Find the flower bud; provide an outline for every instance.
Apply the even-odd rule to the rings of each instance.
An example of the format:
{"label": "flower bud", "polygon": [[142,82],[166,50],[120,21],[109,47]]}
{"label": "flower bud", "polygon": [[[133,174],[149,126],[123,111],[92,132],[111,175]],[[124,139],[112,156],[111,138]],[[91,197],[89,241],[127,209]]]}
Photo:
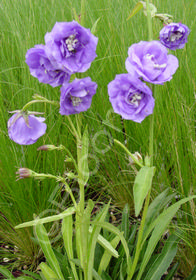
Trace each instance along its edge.
{"label": "flower bud", "polygon": [[[136,151],[133,155],[136,160],[140,162],[142,162],[142,157],[140,153],[137,152]],[[129,163],[130,165],[134,165],[135,163],[133,159],[129,156]]]}
{"label": "flower bud", "polygon": [[66,173],[65,174],[65,175],[67,178],[73,180],[71,179],[76,179],[77,178],[77,174],[76,176],[73,172],[68,172]]}
{"label": "flower bud", "polygon": [[39,147],[38,146],[37,151],[43,150],[41,151],[51,151],[56,149],[59,148],[53,145],[44,145]]}
{"label": "flower bud", "polygon": [[17,180],[26,178],[30,178],[34,176],[31,175],[33,175],[33,171],[27,168],[19,168],[17,172],[16,171],[17,176]]}

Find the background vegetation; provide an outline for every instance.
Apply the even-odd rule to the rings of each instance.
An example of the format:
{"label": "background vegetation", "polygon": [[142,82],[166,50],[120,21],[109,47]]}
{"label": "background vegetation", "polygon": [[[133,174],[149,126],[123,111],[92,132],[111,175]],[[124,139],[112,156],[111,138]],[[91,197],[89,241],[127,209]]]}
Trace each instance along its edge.
{"label": "background vegetation", "polygon": [[[0,35],[0,72],[0,188],[0,241],[3,245],[0,254],[0,259],[7,257],[14,261],[14,266],[29,265],[36,266],[39,258],[39,251],[32,238],[33,234],[29,228],[15,231],[13,227],[18,224],[32,219],[34,214],[48,215],[61,210],[51,202],[50,196],[57,186],[55,182],[46,180],[42,182],[32,181],[16,181],[15,174],[17,167],[27,167],[39,172],[62,174],[65,170],[64,155],[59,153],[42,153],[35,150],[44,143],[57,145],[62,143],[74,153],[74,140],[67,127],[66,119],[61,116],[57,110],[47,105],[36,105],[31,109],[45,112],[46,122],[48,127],[47,132],[35,145],[22,147],[9,140],[7,132],[7,121],[10,116],[9,111],[22,108],[25,103],[31,100],[31,96],[36,93],[40,94],[52,100],[59,100],[60,93],[58,88],[54,89],[48,85],[40,84],[34,77],[30,76],[28,67],[25,63],[25,55],[28,49],[37,44],[44,43],[44,34],[51,30],[56,21],[72,21],[75,10],[79,14],[80,6],[80,1],[28,0],[1,0],[0,9],[1,14],[0,21],[1,30]],[[97,197],[102,194],[107,200],[111,195],[113,204],[121,208],[128,202],[132,207],[132,184],[134,171],[129,164],[129,160],[121,149],[112,145],[113,138],[123,141],[132,152],[138,151],[144,156],[148,151],[148,117],[140,125],[129,121],[122,121],[119,116],[112,113],[107,92],[107,85],[118,73],[126,73],[125,64],[128,48],[131,44],[147,39],[147,32],[146,19],[141,12],[127,22],[127,17],[137,1],[123,0],[87,0],[86,27],[90,29],[98,18],[96,34],[99,38],[97,52],[98,56],[86,74],[99,84],[97,93],[94,97],[91,108],[84,114],[84,122],[88,124],[92,139],[90,146],[92,156],[89,160],[94,173],[91,177],[88,189],[88,196],[92,192]],[[157,7],[159,13],[166,13],[174,15],[174,22],[181,22],[187,25],[191,30],[186,48],[173,52],[179,59],[179,68],[171,81],[163,86],[156,86],[155,97],[156,101],[155,112],[155,157],[154,161],[157,168],[155,182],[152,196],[169,187],[182,197],[195,193],[196,179],[196,137],[195,128],[196,106],[195,85],[196,69],[195,65],[196,57],[195,47],[196,43],[195,22],[195,15],[196,3],[192,0],[164,1],[154,0],[153,4]],[[186,205],[176,218],[175,225],[180,228],[179,233],[183,241],[178,254],[180,264],[180,273],[185,276],[189,275],[196,262],[196,227],[195,206],[193,202]],[[163,26],[159,21],[154,20],[154,39],[158,39],[159,31]],[[5,244],[18,247],[15,251],[5,248]]]}

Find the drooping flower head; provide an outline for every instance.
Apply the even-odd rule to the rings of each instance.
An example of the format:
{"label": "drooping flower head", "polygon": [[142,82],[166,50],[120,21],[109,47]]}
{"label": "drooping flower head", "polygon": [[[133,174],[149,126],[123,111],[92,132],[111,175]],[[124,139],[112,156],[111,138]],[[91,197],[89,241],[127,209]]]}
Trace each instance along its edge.
{"label": "drooping flower head", "polygon": [[90,108],[92,99],[92,96],[96,93],[97,85],[95,82],[91,81],[91,77],[85,77],[87,78],[79,79],[75,79],[72,83],[66,84],[65,84],[61,87],[60,108],[60,113],[61,115],[65,115],[76,114],[85,111]]}
{"label": "drooping flower head", "polygon": [[46,118],[40,117],[35,117],[35,116],[31,114],[29,115],[25,112],[16,112],[8,121],[8,125],[7,123],[8,129],[8,134],[11,139],[12,140],[17,143],[21,145],[27,145],[34,144],[43,134],[44,136],[47,126],[44,122]]}
{"label": "drooping flower head", "polygon": [[30,71],[31,75],[35,77],[42,83],[49,84],[53,87],[55,87],[61,85],[65,82],[69,82],[70,76],[67,72],[63,71],[60,69],[56,68],[52,65],[45,52],[45,46],[43,45],[36,45],[35,47],[28,50],[26,54],[26,63],[28,64]]}
{"label": "drooping flower head", "polygon": [[185,44],[187,41],[188,36],[190,32],[189,28],[185,25],[180,23],[171,23],[167,25],[160,31],[160,40],[163,45],[168,48],[172,50],[174,50],[184,48]]}
{"label": "drooping flower head", "polygon": [[52,64],[58,68],[59,67],[63,70],[72,74],[78,72],[84,72],[90,67],[91,63],[96,57],[96,49],[98,41],[98,38],[93,35],[90,30],[83,27],[75,21],[70,22],[56,22],[51,32],[45,34],[45,38],[46,48],[46,52]]}
{"label": "drooping flower head", "polygon": [[156,84],[162,84],[167,81],[171,80],[173,75],[178,67],[178,59],[174,55],[168,54],[167,49],[158,41],[141,41],[141,42],[134,44],[129,48],[128,53],[128,57],[126,60],[126,68],[129,73],[136,73],[138,77],[141,77],[145,81]]}
{"label": "drooping flower head", "polygon": [[128,119],[140,123],[145,119],[145,117],[153,113],[154,103],[154,99],[151,91],[149,87],[144,83],[139,80],[136,76],[129,74],[118,74],[113,81],[108,84],[109,99],[111,103],[115,113],[121,115],[123,119]]}

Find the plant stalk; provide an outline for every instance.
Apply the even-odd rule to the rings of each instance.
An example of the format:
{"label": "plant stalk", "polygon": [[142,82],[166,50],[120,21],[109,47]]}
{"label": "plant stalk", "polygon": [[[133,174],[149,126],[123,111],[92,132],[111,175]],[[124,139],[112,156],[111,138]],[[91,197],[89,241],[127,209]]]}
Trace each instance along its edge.
{"label": "plant stalk", "polygon": [[83,27],[85,23],[86,9],[86,0],[81,0],[81,24]]}
{"label": "plant stalk", "polygon": [[[138,262],[141,250],[142,250],[141,244],[142,244],[143,233],[145,224],[146,217],[150,200],[150,197],[151,189],[150,189],[145,200],[144,208],[143,210],[141,223],[139,228],[138,237],[135,254],[132,267],[131,266],[131,271],[127,278],[127,280],[131,280],[135,272]],[[153,166],[153,143],[154,139],[153,135],[154,127],[154,115],[153,113],[150,117],[149,139],[149,150],[150,162],[150,166]],[[152,21],[151,15],[150,13],[149,0],[146,0],[147,16],[148,36],[148,40],[151,41],[153,40]],[[153,89],[154,91],[154,87],[153,85]]]}

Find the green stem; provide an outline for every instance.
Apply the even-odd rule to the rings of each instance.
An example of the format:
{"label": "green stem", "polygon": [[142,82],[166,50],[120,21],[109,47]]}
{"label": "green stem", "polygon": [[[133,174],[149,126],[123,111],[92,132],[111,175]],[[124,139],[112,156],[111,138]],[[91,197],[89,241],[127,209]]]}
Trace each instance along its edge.
{"label": "green stem", "polygon": [[[149,150],[150,162],[150,166],[153,166],[153,160],[154,146],[153,148],[154,144],[154,112],[150,117],[150,121],[149,136]],[[153,84],[152,89],[154,96],[155,94],[155,88]]]}
{"label": "green stem", "polygon": [[153,36],[152,25],[152,20],[150,10],[149,4],[149,0],[146,0],[147,17],[148,35],[148,40],[151,41],[153,40]]}
{"label": "green stem", "polygon": [[64,179],[62,182],[65,186],[66,191],[70,194],[71,198],[75,208],[76,208],[77,211],[77,204],[74,197],[72,192],[69,186]]}
{"label": "green stem", "polygon": [[24,105],[24,106],[21,111],[26,111],[28,107],[35,103],[48,103],[54,105],[58,106],[57,105],[57,103],[59,107],[59,103],[55,101],[51,101],[47,99],[42,99],[44,100],[33,100]]}
{"label": "green stem", "polygon": [[139,259],[140,253],[142,249],[141,245],[142,243],[143,234],[145,223],[147,212],[149,204],[150,198],[150,190],[146,198],[144,207],[143,211],[142,218],[139,230],[137,243],[136,248],[136,252],[135,254],[133,263],[131,269],[131,273],[128,275],[127,280],[131,280],[135,272],[137,264]]}
{"label": "green stem", "polygon": [[[127,278],[127,280],[131,280],[135,272],[138,262],[141,250],[142,250],[141,244],[142,244],[143,233],[149,204],[150,200],[150,197],[151,189],[150,189],[145,200],[145,203],[142,215],[142,218],[141,223],[139,228],[138,237],[135,254],[132,267],[131,266],[131,271]],[[153,140],[154,120],[154,115],[153,113],[150,117],[150,121],[149,138],[149,150],[150,162],[150,166],[154,165],[153,164]],[[146,0],[147,16],[148,33],[148,37],[149,41],[152,41],[153,39],[152,24],[152,20],[150,12],[149,1],[150,0]],[[154,91],[154,87],[153,85],[153,89]]]}
{"label": "green stem", "polygon": [[84,26],[85,22],[86,8],[86,0],[81,0],[81,25]]}
{"label": "green stem", "polygon": [[[154,123],[154,115],[153,113],[150,117],[150,123],[149,140],[149,150],[150,162],[150,166],[154,165],[153,164],[153,139]],[[146,0],[147,17],[148,34],[148,40],[151,41],[153,40],[153,35],[152,24],[152,20],[149,3],[149,0]],[[154,91],[154,86],[153,84],[152,91]]]}
{"label": "green stem", "polygon": [[121,142],[115,139],[114,138],[114,142],[123,148],[126,152],[131,158],[133,161],[134,162],[138,165],[138,166],[143,167],[144,165],[138,161],[134,155],[124,146]]}
{"label": "green stem", "polygon": [[79,136],[77,131],[69,115],[68,114],[67,118],[70,124],[72,131],[73,134],[76,138],[78,141]]}

